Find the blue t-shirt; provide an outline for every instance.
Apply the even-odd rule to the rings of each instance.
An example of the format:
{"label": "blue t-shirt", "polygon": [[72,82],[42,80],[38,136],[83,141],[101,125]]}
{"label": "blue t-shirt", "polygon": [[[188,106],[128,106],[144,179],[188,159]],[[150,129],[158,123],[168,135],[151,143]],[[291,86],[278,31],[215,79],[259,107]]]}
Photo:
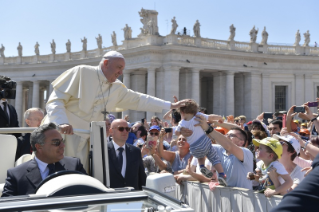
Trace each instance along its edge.
{"label": "blue t-shirt", "polygon": [[241,147],[243,151],[244,155],[244,160],[243,162],[241,161],[235,156],[233,154],[227,155],[226,151],[222,146],[218,145],[212,145],[215,147],[221,161],[222,166],[227,177],[226,183],[227,181],[228,186],[233,187],[239,187],[243,188],[252,189],[252,181],[248,180],[247,177],[247,173],[249,172],[253,172],[253,155],[251,151],[249,149]]}
{"label": "blue t-shirt", "polygon": [[129,131],[129,135],[127,141],[126,139],[126,143],[133,145],[135,139],[137,139],[136,135],[134,133],[130,132]]}
{"label": "blue t-shirt", "polygon": [[172,173],[175,173],[173,172],[185,169],[188,163],[188,159],[192,156],[191,155],[189,152],[181,161],[179,154],[179,151],[176,151],[175,154],[175,158],[172,164]]}

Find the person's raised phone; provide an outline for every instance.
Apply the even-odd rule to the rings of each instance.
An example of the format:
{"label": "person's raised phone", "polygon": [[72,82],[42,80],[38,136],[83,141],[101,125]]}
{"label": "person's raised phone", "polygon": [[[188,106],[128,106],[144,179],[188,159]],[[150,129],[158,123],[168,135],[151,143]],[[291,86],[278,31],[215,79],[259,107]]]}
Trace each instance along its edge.
{"label": "person's raised phone", "polygon": [[144,122],[145,118],[143,118],[142,120],[141,118],[141,123],[144,124]]}
{"label": "person's raised phone", "polygon": [[164,128],[166,133],[172,132],[172,128]]}
{"label": "person's raised phone", "polygon": [[300,113],[298,112],[303,113],[305,112],[305,108],[302,106],[297,106],[294,108],[294,112]]}
{"label": "person's raised phone", "polygon": [[309,102],[308,105],[308,107],[318,107],[318,102]]}

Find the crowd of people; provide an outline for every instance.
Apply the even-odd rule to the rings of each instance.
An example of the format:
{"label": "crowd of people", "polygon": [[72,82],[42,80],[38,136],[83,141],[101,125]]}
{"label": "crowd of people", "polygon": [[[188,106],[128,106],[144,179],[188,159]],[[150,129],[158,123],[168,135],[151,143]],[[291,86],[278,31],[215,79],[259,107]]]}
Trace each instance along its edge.
{"label": "crowd of people", "polygon": [[[77,66],[66,71],[52,83],[54,89],[48,101],[46,108],[47,116],[43,117],[45,112],[38,108],[31,108],[24,113],[27,126],[39,128],[30,134],[16,135],[18,142],[16,158],[34,152],[34,159],[8,171],[8,175],[2,196],[31,194],[39,183],[52,173],[65,167],[87,173],[88,162],[87,157],[89,138],[82,135],[74,134],[73,128],[88,129],[90,121],[105,121],[107,138],[111,184],[112,188],[131,186],[139,191],[145,185],[147,174],[160,173],[172,173],[178,183],[187,180],[197,180],[201,182],[207,182],[212,190],[218,186],[240,187],[262,192],[267,196],[288,194],[295,190],[314,168],[313,163],[319,151],[319,128],[318,115],[311,112],[306,102],[302,107],[304,111],[294,112],[296,106],[292,106],[288,111],[277,112],[271,115],[262,113],[253,120],[247,120],[244,115],[223,117],[219,114],[207,114],[206,108],[202,108],[193,100],[187,99],[179,101],[175,96],[173,103],[132,91],[117,79],[124,72],[125,60],[120,52],[111,51],[105,54],[97,67],[87,66]],[[148,120],[133,122],[126,116],[118,120],[109,112],[112,108],[159,112],[165,109],[169,111],[162,118],[155,116]],[[4,97],[1,101],[1,110],[10,112]],[[9,127],[10,120],[15,114],[4,114],[8,123],[3,127]],[[64,155],[80,158],[75,160]],[[24,184],[29,185],[22,190]],[[32,176],[30,170],[35,170]]]}

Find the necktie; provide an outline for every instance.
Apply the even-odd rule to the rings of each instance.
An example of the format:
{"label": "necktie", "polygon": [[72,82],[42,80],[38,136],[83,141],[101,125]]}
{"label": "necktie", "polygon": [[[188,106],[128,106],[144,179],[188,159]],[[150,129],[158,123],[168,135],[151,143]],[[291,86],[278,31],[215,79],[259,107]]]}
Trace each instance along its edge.
{"label": "necktie", "polygon": [[48,164],[47,166],[49,170],[49,174],[47,175],[50,175],[54,173],[55,173],[55,165],[53,164]]}
{"label": "necktie", "polygon": [[7,102],[3,102],[4,108],[4,112],[6,117],[8,121],[9,124],[10,119],[9,121],[9,117],[7,111]]}
{"label": "necktie", "polygon": [[118,148],[119,153],[117,157],[118,161],[118,166],[119,164],[120,173],[122,171],[123,161],[123,154],[124,148],[120,147],[121,148]]}

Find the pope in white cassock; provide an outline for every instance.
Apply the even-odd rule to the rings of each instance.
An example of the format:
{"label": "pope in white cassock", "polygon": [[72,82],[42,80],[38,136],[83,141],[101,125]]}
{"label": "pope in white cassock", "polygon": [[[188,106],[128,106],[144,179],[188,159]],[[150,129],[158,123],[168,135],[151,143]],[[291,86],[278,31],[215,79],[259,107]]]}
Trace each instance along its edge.
{"label": "pope in white cassock", "polygon": [[131,110],[160,112],[164,109],[170,109],[177,108],[184,105],[183,101],[173,103],[156,98],[148,95],[133,91],[127,88],[122,82],[117,79],[122,74],[125,67],[125,59],[121,53],[114,51],[109,51],[103,57],[99,65],[95,67],[86,65],[79,65],[64,72],[52,82],[53,90],[46,106],[47,114],[42,123],[54,122],[60,127],[61,133],[66,135],[65,155],[72,156],[80,158],[85,167],[88,168],[88,154],[89,148],[88,135],[84,134],[73,134],[73,128],[89,130],[91,121],[101,121],[105,120],[105,112],[118,112],[129,109]]}

